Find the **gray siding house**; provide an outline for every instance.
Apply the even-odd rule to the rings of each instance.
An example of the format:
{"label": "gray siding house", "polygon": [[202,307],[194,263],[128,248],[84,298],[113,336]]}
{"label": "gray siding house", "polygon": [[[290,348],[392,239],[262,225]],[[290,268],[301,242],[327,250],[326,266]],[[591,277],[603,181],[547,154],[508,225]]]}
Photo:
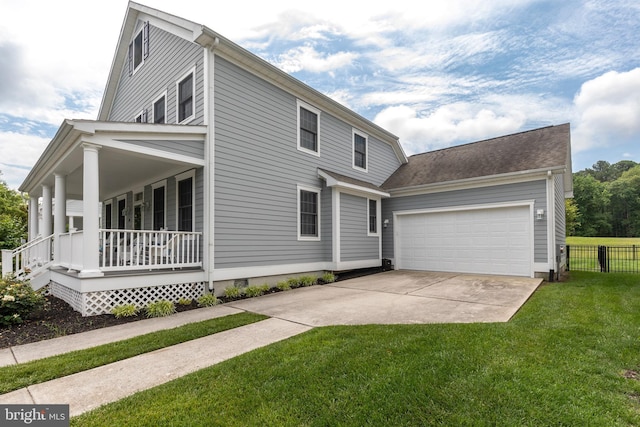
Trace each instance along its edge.
{"label": "gray siding house", "polygon": [[159,299],[195,298],[209,291],[220,295],[228,285],[273,283],[295,275],[378,267],[386,260],[396,268],[530,276],[553,274],[564,267],[564,199],[572,192],[569,125],[554,126],[418,155],[407,158],[397,137],[202,25],[135,3],[129,2],[97,120],[65,120],[19,190],[30,193],[29,243],[3,254],[3,274],[11,272],[31,279],[34,288],[49,285],[50,291],[86,315],[104,314],[120,303],[144,304]]}

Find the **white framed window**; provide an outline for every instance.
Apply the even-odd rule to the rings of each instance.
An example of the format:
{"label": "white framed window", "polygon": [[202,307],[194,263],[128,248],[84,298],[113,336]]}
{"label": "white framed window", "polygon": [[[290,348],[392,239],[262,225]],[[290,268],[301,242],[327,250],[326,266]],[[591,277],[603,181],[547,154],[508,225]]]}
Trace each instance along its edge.
{"label": "white framed window", "polygon": [[113,210],[113,206],[112,199],[108,201],[104,202],[105,210],[105,214],[103,220],[103,228],[106,229],[112,229],[113,213],[112,215]]}
{"label": "white framed window", "polygon": [[195,221],[195,170],[190,170],[175,177],[176,181],[176,205],[177,231],[194,231]]}
{"label": "white framed window", "polygon": [[166,123],[166,115],[167,111],[166,106],[167,93],[165,92],[159,96],[153,101],[152,108],[152,118],[151,123]]}
{"label": "white framed window", "polygon": [[321,111],[299,100],[297,100],[297,149],[320,157],[320,121]]}
{"label": "white framed window", "polygon": [[176,101],[177,123],[182,124],[187,123],[195,118],[195,80],[196,70],[195,67],[176,82]]}
{"label": "white framed window", "polygon": [[121,230],[126,229],[127,215],[128,217],[127,201],[126,194],[117,197],[116,201],[117,210],[116,214],[117,220],[117,228]]}
{"label": "white framed window", "polygon": [[367,172],[368,170],[368,135],[353,128],[352,133],[352,152],[353,160],[352,164],[353,168],[359,170]]}
{"label": "white framed window", "polygon": [[144,109],[137,115],[136,116],[134,120],[138,123],[147,123],[147,111],[148,110]]}
{"label": "white framed window", "polygon": [[297,217],[298,225],[298,240],[320,241],[320,213],[321,209],[320,202],[321,189],[320,188],[297,185],[297,209],[298,213]]}
{"label": "white framed window", "polygon": [[144,193],[143,189],[139,189],[133,192],[133,230],[144,230]]}
{"label": "white framed window", "polygon": [[132,41],[130,42],[128,50],[128,56],[129,76],[133,75],[143,64],[145,59],[149,56],[149,23],[147,20],[135,35]]}
{"label": "white framed window", "polygon": [[379,200],[375,199],[367,199],[367,224],[368,228],[367,232],[368,236],[379,236],[380,224],[379,220],[381,215],[381,205]]}
{"label": "white framed window", "polygon": [[151,204],[152,214],[152,226],[153,230],[164,230],[167,228],[166,221],[166,180],[163,180],[152,185],[152,200]]}

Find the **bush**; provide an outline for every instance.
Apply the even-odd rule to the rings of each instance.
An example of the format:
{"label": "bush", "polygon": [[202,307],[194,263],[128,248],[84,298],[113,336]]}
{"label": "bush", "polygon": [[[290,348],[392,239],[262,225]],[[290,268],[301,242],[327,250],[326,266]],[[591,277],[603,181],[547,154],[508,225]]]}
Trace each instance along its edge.
{"label": "bush", "polygon": [[173,302],[166,300],[160,300],[160,301],[149,303],[146,308],[147,317],[163,317],[168,316],[176,312],[175,306]]}
{"label": "bush", "polygon": [[192,301],[193,301],[192,299],[184,298],[180,298],[178,302],[178,305],[185,305],[183,306],[191,305]]}
{"label": "bush", "polygon": [[287,281],[290,287],[291,288],[295,288],[293,289],[300,287],[300,282],[298,278],[288,278]]}
{"label": "bush", "polygon": [[42,293],[33,290],[28,281],[21,281],[9,276],[4,278],[0,279],[0,326],[6,326],[12,324],[20,323],[35,311],[43,308],[46,301]]}
{"label": "bush", "polygon": [[134,304],[125,304],[123,305],[119,305],[114,307],[110,312],[117,318],[132,317],[137,315],[137,309]]}
{"label": "bush", "polygon": [[207,307],[214,306],[220,303],[221,301],[212,294],[206,294],[197,299],[197,303],[198,301],[198,306],[203,307]]}
{"label": "bush", "polygon": [[300,285],[300,286],[304,287],[311,286],[315,284],[317,279],[316,278],[312,276],[306,275],[307,276],[302,276],[298,278]]}
{"label": "bush", "polygon": [[326,283],[331,283],[335,282],[336,278],[334,274],[330,272],[325,272],[320,279],[323,283],[328,284]]}
{"label": "bush", "polygon": [[289,290],[292,288],[290,282],[285,280],[286,281],[282,281],[278,282],[276,286],[279,290],[284,291]]}
{"label": "bush", "polygon": [[256,297],[261,295],[265,293],[265,290],[260,286],[250,286],[245,289],[245,295],[248,297]]}
{"label": "bush", "polygon": [[224,290],[224,293],[225,297],[230,298],[236,298],[240,297],[243,293],[241,289],[235,286],[231,287],[229,287]]}

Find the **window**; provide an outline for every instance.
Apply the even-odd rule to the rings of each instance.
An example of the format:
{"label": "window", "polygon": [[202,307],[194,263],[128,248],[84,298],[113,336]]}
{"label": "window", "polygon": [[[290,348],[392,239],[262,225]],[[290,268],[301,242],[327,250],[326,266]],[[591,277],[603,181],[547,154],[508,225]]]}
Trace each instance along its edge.
{"label": "window", "polygon": [[104,227],[106,229],[111,229],[112,227],[112,203],[110,202],[106,202],[105,205]]}
{"label": "window", "polygon": [[178,231],[193,231],[194,215],[194,173],[192,171],[175,178],[177,181],[177,202]]}
{"label": "window", "polygon": [[152,119],[153,123],[166,123],[166,95],[162,94],[153,104],[153,108],[152,112],[153,116]]}
{"label": "window", "polygon": [[193,70],[177,83],[177,103],[178,123],[184,123],[194,118],[194,78],[195,70]]}
{"label": "window", "polygon": [[378,214],[377,210],[378,206],[377,200],[369,199],[368,202],[368,235],[378,235]]}
{"label": "window", "polygon": [[353,132],[353,167],[361,170],[367,171],[367,158],[368,140],[368,136],[355,130]]}
{"label": "window", "polygon": [[128,53],[129,73],[130,77],[141,66],[149,54],[149,21],[145,22],[140,30],[129,45]]}
{"label": "window", "polygon": [[134,207],[133,212],[133,218],[134,230],[142,230],[144,227],[144,218],[143,211],[144,199],[144,195],[142,191],[134,193],[133,202]]}
{"label": "window", "polygon": [[320,111],[298,100],[298,149],[318,156],[320,152],[319,123]]}
{"label": "window", "polygon": [[299,233],[299,240],[320,240],[319,201],[320,189],[306,188],[299,187],[298,190]]}
{"label": "window", "polygon": [[143,110],[135,117],[135,122],[140,123],[147,123],[147,109]]}
{"label": "window", "polygon": [[127,212],[126,207],[127,209],[126,202],[126,196],[120,196],[117,201],[117,207],[118,229],[126,229],[126,216]]}
{"label": "window", "polygon": [[165,187],[164,183],[153,186],[152,218],[153,224],[153,230],[160,230],[165,228]]}

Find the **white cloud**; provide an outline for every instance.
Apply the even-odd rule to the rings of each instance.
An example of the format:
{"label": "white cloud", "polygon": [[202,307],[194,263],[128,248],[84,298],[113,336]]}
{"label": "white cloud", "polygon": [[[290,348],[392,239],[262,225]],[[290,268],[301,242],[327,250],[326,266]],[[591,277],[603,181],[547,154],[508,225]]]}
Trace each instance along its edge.
{"label": "white cloud", "polygon": [[350,65],[357,57],[356,53],[346,52],[339,52],[332,54],[327,54],[323,55],[318,52],[311,46],[301,46],[290,50],[279,56],[275,65],[288,73],[292,73],[304,70],[318,73],[327,72],[331,73],[336,70]]}
{"label": "white cloud", "polygon": [[2,178],[10,188],[17,189],[24,179],[31,168],[35,163],[50,140],[49,138],[21,134],[14,132],[0,132],[0,170],[2,173]]}
{"label": "white cloud", "polygon": [[584,83],[574,99],[577,117],[576,122],[576,130],[572,139],[575,152],[598,146],[615,146],[619,139],[626,140],[633,137],[637,138],[640,133],[640,67],[627,72],[621,72],[611,71]]}

